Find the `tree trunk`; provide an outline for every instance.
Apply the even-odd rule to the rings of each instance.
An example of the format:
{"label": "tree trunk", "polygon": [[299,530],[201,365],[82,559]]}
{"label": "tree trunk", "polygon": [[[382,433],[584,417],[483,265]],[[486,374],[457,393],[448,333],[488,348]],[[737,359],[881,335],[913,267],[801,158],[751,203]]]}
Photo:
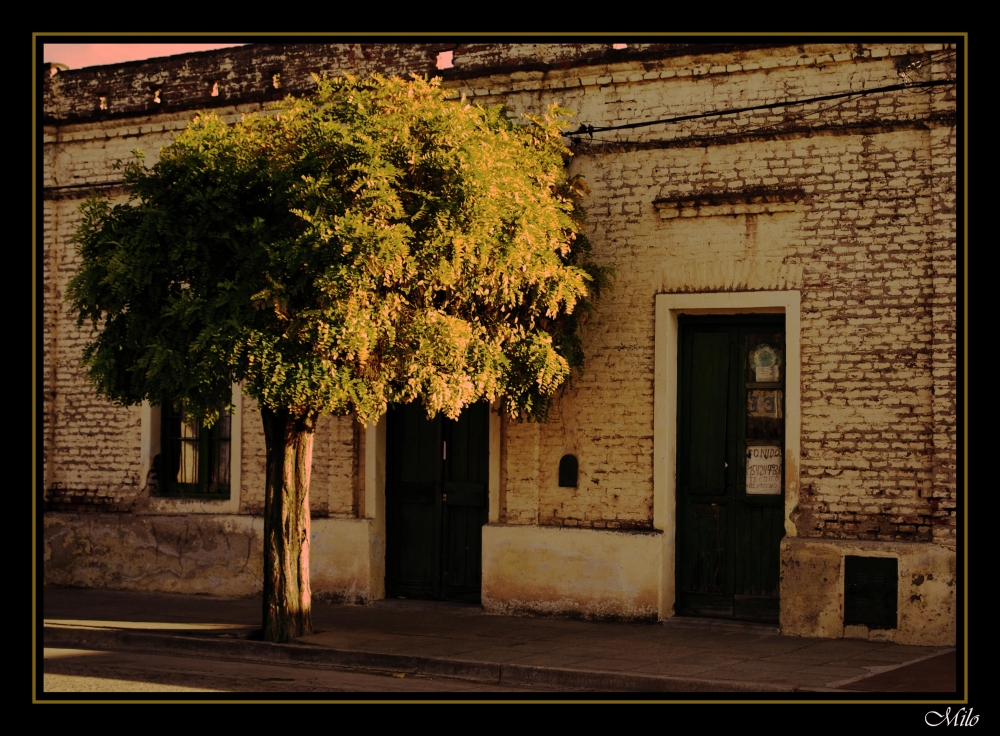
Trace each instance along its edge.
{"label": "tree trunk", "polygon": [[293,416],[285,409],[274,411],[262,406],[261,413],[265,432],[266,450],[266,479],[264,525],[263,635],[264,641],[283,642],[312,633],[309,573],[309,546],[310,532],[309,489],[312,449],[316,416]]}

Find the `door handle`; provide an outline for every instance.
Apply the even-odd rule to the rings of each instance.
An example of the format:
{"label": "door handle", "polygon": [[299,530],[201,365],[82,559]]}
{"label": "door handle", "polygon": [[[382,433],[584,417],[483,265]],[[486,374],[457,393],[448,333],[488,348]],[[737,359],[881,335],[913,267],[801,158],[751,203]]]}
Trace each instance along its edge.
{"label": "door handle", "polygon": [[442,495],[442,502],[447,502],[447,495],[448,494],[444,493]]}

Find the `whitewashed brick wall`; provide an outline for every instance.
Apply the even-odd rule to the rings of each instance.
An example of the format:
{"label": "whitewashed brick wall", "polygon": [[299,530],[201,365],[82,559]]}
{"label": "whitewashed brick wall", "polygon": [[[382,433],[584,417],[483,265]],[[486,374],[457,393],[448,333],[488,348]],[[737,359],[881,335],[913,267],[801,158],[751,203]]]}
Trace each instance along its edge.
{"label": "whitewashed brick wall", "polygon": [[[605,133],[583,138],[570,165],[593,189],[588,204],[594,260],[616,268],[618,281],[584,331],[586,368],[555,407],[549,424],[511,424],[506,428],[502,519],[508,523],[610,528],[649,528],[652,522],[653,354],[655,294],[667,291],[734,291],[796,287],[802,294],[802,490],[794,521],[802,536],[927,541],[954,545],[956,488],[956,142],[954,86],[927,93],[911,90]],[[809,45],[720,52],[488,74],[486,64],[532,57],[523,46],[473,46],[454,49],[455,70],[482,68],[478,76],[447,76],[446,86],[480,103],[505,103],[515,112],[540,111],[553,102],[578,111],[574,124],[615,125],[896,84],[898,64],[948,51],[939,46]],[[44,181],[53,193],[45,202],[44,239],[45,486],[52,508],[87,507],[126,510],[139,489],[139,414],[96,400],[77,364],[85,339],[61,300],[78,260],[70,240],[79,220],[68,186],[117,181],[111,163],[140,147],[150,162],[193,113],[183,111],[99,120],[87,118],[46,128]],[[317,515],[357,515],[357,434],[348,419],[323,418],[315,441],[311,506]],[[654,199],[737,192],[756,187],[802,189],[793,211],[749,217],[662,218]],[[242,513],[261,513],[263,501],[263,435],[258,415],[249,400],[244,413]],[[569,451],[579,456],[580,482],[576,490],[557,487],[558,458]],[[954,75],[954,59],[922,66],[920,79]],[[231,121],[260,104],[233,99],[220,109]],[[585,50],[564,45],[549,53],[556,62]]]}

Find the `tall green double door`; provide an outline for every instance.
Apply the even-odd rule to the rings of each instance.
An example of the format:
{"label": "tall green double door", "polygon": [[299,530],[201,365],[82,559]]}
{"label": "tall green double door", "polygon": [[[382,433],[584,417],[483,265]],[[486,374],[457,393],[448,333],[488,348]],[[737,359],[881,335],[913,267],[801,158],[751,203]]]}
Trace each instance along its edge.
{"label": "tall green double door", "polygon": [[482,555],[482,527],[488,522],[489,408],[484,402],[466,408],[456,421],[439,415],[431,421],[420,403],[391,408],[387,419],[386,534],[386,583],[388,596],[428,599],[479,602],[481,595]]}
{"label": "tall green double door", "polygon": [[680,316],[679,321],[679,384],[678,407],[676,609],[679,615],[712,616],[771,622],[778,619],[779,587],[779,545],[784,533],[784,436],[785,352],[783,315],[721,316]]}

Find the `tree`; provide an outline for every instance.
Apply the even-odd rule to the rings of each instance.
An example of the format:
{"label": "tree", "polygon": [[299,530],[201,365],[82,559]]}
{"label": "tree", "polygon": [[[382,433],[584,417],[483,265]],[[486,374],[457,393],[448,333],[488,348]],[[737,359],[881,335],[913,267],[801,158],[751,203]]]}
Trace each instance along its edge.
{"label": "tree", "polygon": [[580,200],[586,186],[565,174],[567,111],[557,108],[515,124],[501,108],[484,109],[449,97],[436,81],[371,78],[318,79],[316,92],[230,126],[213,114],[199,114],[149,169],[139,153],[121,168],[129,202],[112,206],[98,198],[86,201],[76,239],[83,264],[67,292],[80,321],[95,329],[82,358],[98,393],[121,405],[169,402],[192,421],[210,424],[229,406],[231,382],[240,382],[261,409],[266,441],[263,636],[273,642],[311,633],[308,569],[309,519],[308,492],[314,426],[319,413],[354,414],[363,424],[375,420],[392,404],[421,400],[429,413],[456,417],[463,407],[481,399],[499,400],[503,411],[515,418],[544,418],[554,393],[584,361],[577,329],[612,272],[589,261]]}

